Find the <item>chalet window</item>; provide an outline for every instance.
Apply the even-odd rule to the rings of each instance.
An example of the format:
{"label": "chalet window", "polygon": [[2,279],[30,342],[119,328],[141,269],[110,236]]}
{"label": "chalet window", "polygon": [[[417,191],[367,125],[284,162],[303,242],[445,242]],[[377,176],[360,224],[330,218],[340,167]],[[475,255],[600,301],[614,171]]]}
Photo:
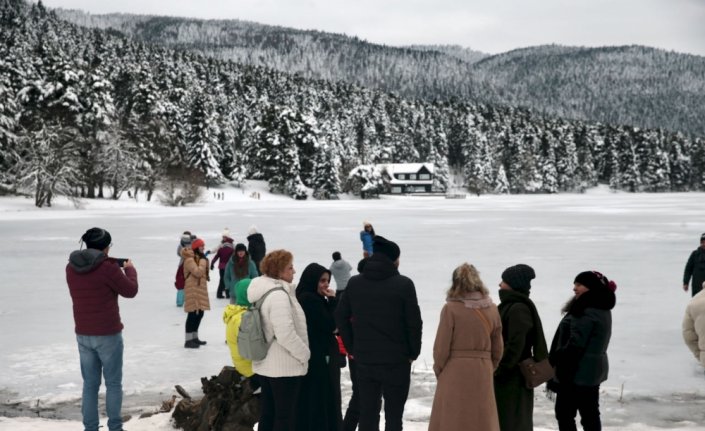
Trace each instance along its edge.
{"label": "chalet window", "polygon": [[406,178],[405,174],[398,174],[398,179],[404,180]]}
{"label": "chalet window", "polygon": [[419,179],[422,180],[430,180],[430,174],[419,174]]}
{"label": "chalet window", "polygon": [[400,186],[394,186],[396,187],[392,187],[391,192],[394,194],[398,194],[402,193],[402,187]]}
{"label": "chalet window", "polygon": [[415,174],[409,174],[409,179],[411,180],[415,180],[417,179],[417,175]]}

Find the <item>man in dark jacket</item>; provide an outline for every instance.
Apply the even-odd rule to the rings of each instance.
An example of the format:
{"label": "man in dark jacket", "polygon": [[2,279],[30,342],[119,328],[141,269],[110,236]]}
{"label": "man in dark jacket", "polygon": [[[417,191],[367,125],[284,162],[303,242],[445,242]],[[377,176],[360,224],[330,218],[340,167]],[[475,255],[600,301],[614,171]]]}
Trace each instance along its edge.
{"label": "man in dark jacket", "polygon": [[360,399],[360,431],[379,430],[380,398],[384,396],[386,431],[402,430],[402,416],[410,385],[410,363],[417,358],[421,349],[422,321],[414,284],[411,280],[398,272],[400,250],[396,243],[376,235],[373,245],[373,252],[362,269],[362,273],[351,278],[336,311],[336,321],[345,346],[357,363],[357,381]]}
{"label": "man in dark jacket", "polygon": [[123,325],[120,318],[118,302],[118,295],[129,298],[135,297],[138,291],[137,273],[130,259],[122,262],[107,256],[112,244],[110,235],[106,230],[99,228],[90,228],[81,238],[87,248],[71,252],[66,270],[66,277],[73,304],[73,311],[83,380],[82,409],[83,423],[85,431],[97,431],[99,427],[98,402],[98,393],[101,381],[101,373],[105,380],[106,390],[106,408],[108,419],[108,430],[113,431],[122,430],[121,408],[122,404]]}
{"label": "man in dark jacket", "polygon": [[683,279],[683,287],[684,291],[688,292],[688,284],[692,276],[692,297],[702,290],[702,286],[705,281],[705,233],[702,233],[700,240],[700,246],[692,252],[686,264]]}

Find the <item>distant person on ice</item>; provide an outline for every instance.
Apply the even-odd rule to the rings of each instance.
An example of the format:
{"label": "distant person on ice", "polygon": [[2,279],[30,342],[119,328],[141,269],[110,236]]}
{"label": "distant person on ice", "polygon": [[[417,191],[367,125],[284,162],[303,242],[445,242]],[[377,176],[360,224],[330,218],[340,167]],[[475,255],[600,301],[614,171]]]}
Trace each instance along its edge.
{"label": "distant person on ice", "polygon": [[97,431],[99,427],[98,394],[101,383],[101,377],[105,379],[106,393],[105,401],[108,420],[108,429],[112,431],[122,430],[122,383],[123,351],[122,324],[119,312],[118,297],[133,298],[138,292],[137,272],[130,260],[125,261],[121,269],[119,261],[108,257],[111,245],[111,236],[106,230],[95,227],[85,232],[81,238],[87,249],[72,251],[66,270],[66,278],[73,304],[76,337],[78,345],[83,386],[81,411],[85,430]]}
{"label": "distant person on ice", "polygon": [[256,225],[252,225],[249,229],[247,238],[248,244],[247,250],[251,258],[254,262],[258,272],[261,273],[260,268],[260,263],[266,254],[266,244],[262,234],[258,232]]}
{"label": "distant person on ice", "polygon": [[684,291],[688,292],[688,284],[692,276],[692,295],[693,297],[699,293],[703,287],[703,282],[705,282],[705,233],[703,233],[700,238],[700,246],[692,252],[686,264],[683,279],[683,287]]}
{"label": "distant person on ice", "polygon": [[699,360],[702,366],[705,367],[705,281],[701,287],[704,289],[692,298],[686,308],[685,314],[682,326],[683,330],[683,337],[686,344],[697,360]]}
{"label": "distant person on ice", "polygon": [[360,233],[360,239],[362,243],[363,253],[363,257],[370,257],[373,253],[373,241],[375,237],[375,232],[373,227],[370,222],[365,221],[363,224],[363,229]]}
{"label": "distant person on ice", "polygon": [[230,304],[237,304],[236,295],[237,295],[236,286],[239,281],[246,278],[254,279],[260,275],[254,262],[250,257],[244,244],[238,242],[233,253],[228,261],[224,271],[224,279],[225,289],[229,292]]}
{"label": "distant person on ice", "polygon": [[205,245],[203,239],[197,238],[192,243],[190,248],[183,248],[182,253],[184,260],[183,266],[185,282],[184,293],[184,311],[188,313],[185,328],[185,348],[197,348],[207,343],[199,339],[198,330],[205,311],[210,310],[207,286],[209,279],[209,263],[207,258],[204,253]]}
{"label": "distant person on ice", "polygon": [[229,288],[226,288],[224,274],[226,266],[234,250],[233,239],[228,228],[225,228],[221,235],[222,237],[221,242],[215,250],[214,249],[215,256],[211,262],[210,269],[214,271],[214,266],[217,260],[218,261],[219,279],[219,283],[216,295],[217,298],[229,298],[230,296]]}
{"label": "distant person on ice", "polygon": [[346,288],[351,275],[352,267],[349,262],[343,259],[340,253],[337,251],[332,254],[333,261],[328,270],[331,272],[336,283],[336,297],[338,300]]}

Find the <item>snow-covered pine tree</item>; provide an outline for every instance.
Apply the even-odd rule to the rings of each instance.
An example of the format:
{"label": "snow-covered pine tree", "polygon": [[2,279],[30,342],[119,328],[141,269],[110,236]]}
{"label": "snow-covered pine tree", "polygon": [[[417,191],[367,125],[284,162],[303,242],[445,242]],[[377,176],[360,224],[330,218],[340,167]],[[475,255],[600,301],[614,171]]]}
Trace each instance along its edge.
{"label": "snow-covered pine tree", "polygon": [[207,93],[199,92],[194,99],[191,109],[188,124],[186,156],[189,166],[201,172],[206,186],[223,181],[224,177],[219,167],[219,159],[222,155],[222,151],[218,146],[217,138],[218,132],[212,103]]}
{"label": "snow-covered pine tree", "polygon": [[341,186],[339,176],[339,160],[334,154],[332,147],[323,142],[318,145],[314,160],[313,175],[311,181],[311,186],[313,189],[313,197],[317,199],[337,199],[341,191]]}
{"label": "snow-covered pine tree", "polygon": [[296,142],[296,137],[302,125],[298,123],[296,114],[288,108],[280,108],[273,104],[267,107],[258,129],[259,137],[255,155],[263,179],[267,179],[271,192],[287,194],[297,199],[306,199],[307,195],[306,189],[300,178],[300,169],[298,149]]}
{"label": "snow-covered pine tree", "polygon": [[79,98],[84,107],[78,120],[80,133],[80,137],[77,146],[79,156],[78,169],[81,174],[81,197],[95,198],[96,186],[102,182],[103,172],[100,166],[100,156],[103,152],[103,147],[108,135],[115,135],[117,129],[114,123],[116,118],[116,108],[112,97],[113,91],[112,82],[109,81],[109,71],[106,65],[106,52],[102,32],[95,31],[91,33],[95,38],[94,42],[84,50],[83,60],[86,70],[85,79],[81,82]]}
{"label": "snow-covered pine tree", "polygon": [[555,142],[553,136],[550,132],[544,132],[541,141],[541,153],[542,157],[540,170],[542,175],[542,192],[547,193],[556,193],[559,191],[558,186],[558,177],[555,158]]}
{"label": "snow-covered pine tree", "polygon": [[693,167],[691,177],[691,190],[705,191],[705,140],[702,138],[696,138],[693,142],[693,148],[691,166]]}
{"label": "snow-covered pine tree", "polygon": [[577,184],[577,177],[576,173],[578,164],[577,151],[576,145],[574,139],[573,133],[569,125],[562,121],[558,121],[554,132],[557,144],[555,148],[556,162],[556,168],[558,180],[558,189],[562,191],[575,191]]}
{"label": "snow-covered pine tree", "polygon": [[497,173],[495,181],[493,185],[493,192],[496,194],[509,194],[510,186],[506,174],[506,172],[503,165],[500,165]]}
{"label": "snow-covered pine tree", "polygon": [[670,161],[671,183],[673,191],[685,191],[690,182],[691,162],[689,142],[679,131],[670,137],[669,142],[669,155]]}

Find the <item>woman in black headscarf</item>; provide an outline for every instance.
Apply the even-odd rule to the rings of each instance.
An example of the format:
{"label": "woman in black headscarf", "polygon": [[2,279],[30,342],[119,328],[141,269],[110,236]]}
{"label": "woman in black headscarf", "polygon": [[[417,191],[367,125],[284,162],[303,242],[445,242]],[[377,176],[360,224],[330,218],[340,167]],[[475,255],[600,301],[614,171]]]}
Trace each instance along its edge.
{"label": "woman in black headscarf", "polygon": [[297,418],[297,431],[339,431],[341,422],[340,363],[339,347],[335,337],[336,327],[333,312],[336,306],[335,291],[330,288],[331,272],[318,263],[311,263],[304,270],[296,290],[297,298],[305,314],[311,355],[308,365],[308,371],[304,378],[301,388]]}
{"label": "woman in black headscarf", "polygon": [[520,362],[530,357],[540,361],[548,357],[548,351],[540,317],[533,302],[529,297],[531,286],[531,280],[535,278],[535,273],[532,267],[524,264],[518,264],[505,269],[501,276],[499,296],[501,302],[498,308],[502,323],[504,347],[503,356],[495,373],[494,384],[500,427],[501,431],[533,431],[534,390],[527,387],[519,366]]}

